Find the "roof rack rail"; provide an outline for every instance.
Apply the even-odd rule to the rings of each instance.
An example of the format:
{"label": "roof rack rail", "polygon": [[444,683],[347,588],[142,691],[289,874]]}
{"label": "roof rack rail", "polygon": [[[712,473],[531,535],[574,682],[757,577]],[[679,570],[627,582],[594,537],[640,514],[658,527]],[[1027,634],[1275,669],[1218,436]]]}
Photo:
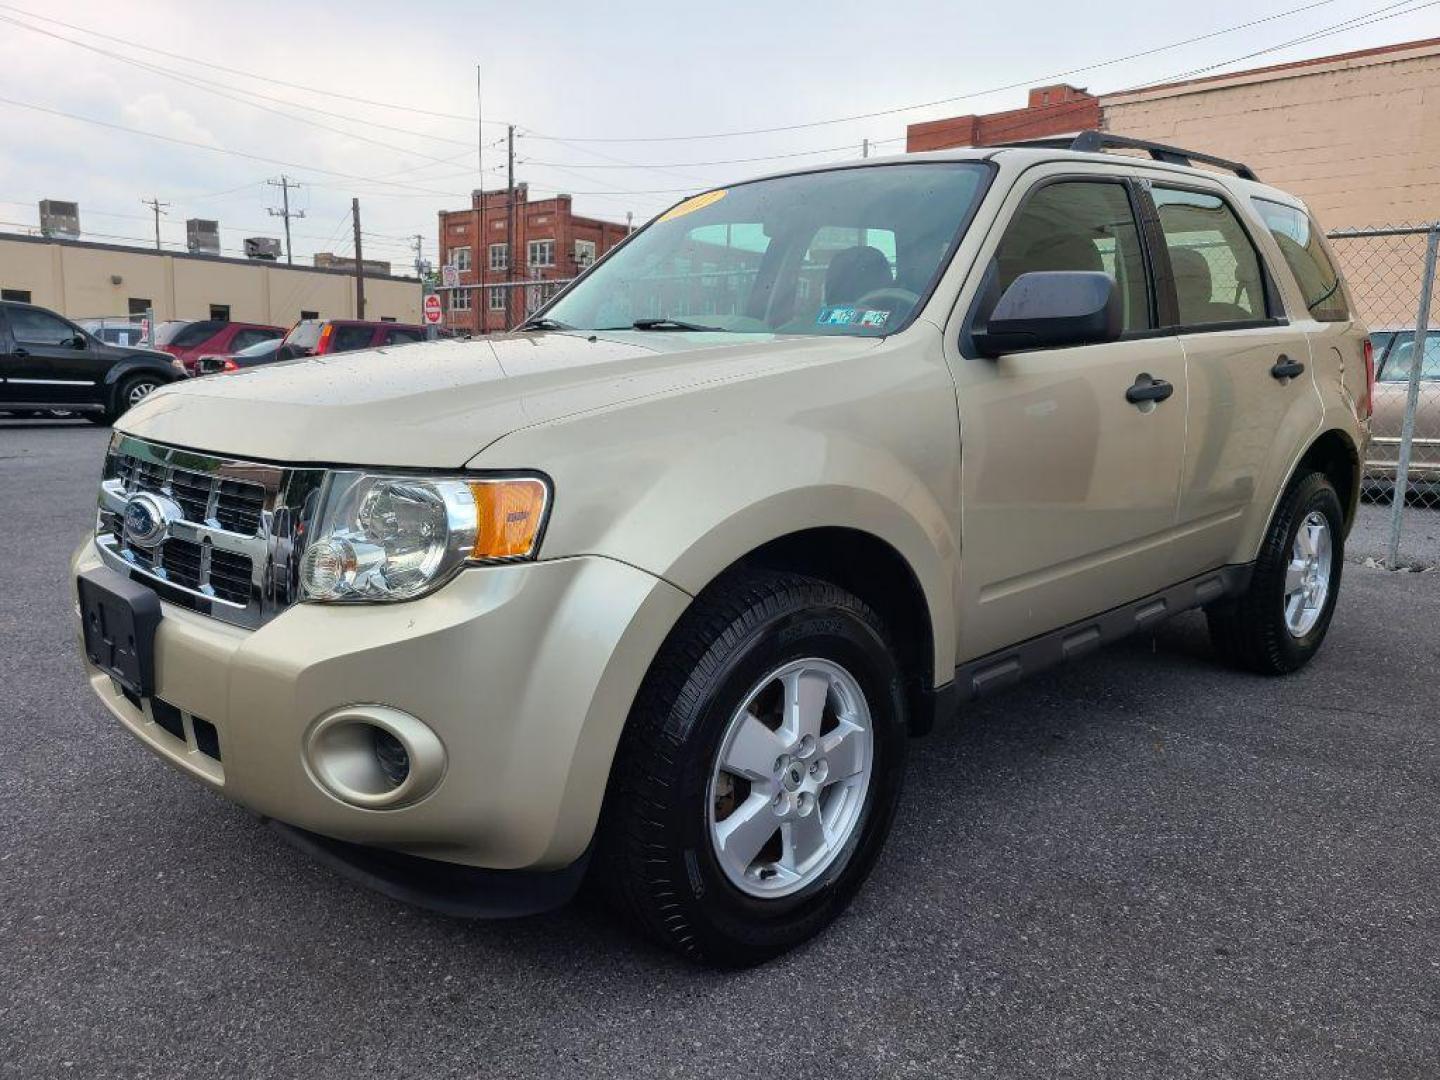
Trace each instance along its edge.
{"label": "roof rack rail", "polygon": [[1087,130],[1073,136],[1012,142],[997,145],[1013,147],[1034,147],[1071,150],[1077,152],[1098,153],[1110,149],[1136,149],[1145,151],[1156,161],[1188,166],[1198,163],[1208,164],[1233,173],[1240,178],[1253,181],[1259,179],[1248,165],[1220,157],[1154,142],[1092,130]]}

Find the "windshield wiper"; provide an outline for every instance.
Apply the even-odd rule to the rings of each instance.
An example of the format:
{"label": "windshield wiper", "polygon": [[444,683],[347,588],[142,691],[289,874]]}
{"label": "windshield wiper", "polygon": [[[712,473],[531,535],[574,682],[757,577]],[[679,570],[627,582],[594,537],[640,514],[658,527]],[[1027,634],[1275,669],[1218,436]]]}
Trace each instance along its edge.
{"label": "windshield wiper", "polygon": [[575,329],[567,324],[545,317],[541,317],[528,320],[520,325],[519,330],[543,330],[554,331]]}
{"label": "windshield wiper", "polygon": [[666,317],[635,319],[631,326],[632,329],[646,331],[683,331],[724,332],[724,328],[697,324]]}

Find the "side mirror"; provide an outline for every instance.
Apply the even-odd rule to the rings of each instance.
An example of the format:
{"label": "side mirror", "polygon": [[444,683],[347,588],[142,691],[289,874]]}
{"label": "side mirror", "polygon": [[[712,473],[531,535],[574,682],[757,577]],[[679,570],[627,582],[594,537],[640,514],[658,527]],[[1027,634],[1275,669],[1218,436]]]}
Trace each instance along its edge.
{"label": "side mirror", "polygon": [[85,334],[76,334],[71,339],[69,343],[70,347],[77,350],[87,350],[89,342]]}
{"label": "side mirror", "polygon": [[980,354],[991,358],[1015,351],[1114,341],[1123,332],[1123,309],[1116,279],[1100,271],[1039,271],[1021,274],[1003,294],[987,320],[973,331],[973,339]]}

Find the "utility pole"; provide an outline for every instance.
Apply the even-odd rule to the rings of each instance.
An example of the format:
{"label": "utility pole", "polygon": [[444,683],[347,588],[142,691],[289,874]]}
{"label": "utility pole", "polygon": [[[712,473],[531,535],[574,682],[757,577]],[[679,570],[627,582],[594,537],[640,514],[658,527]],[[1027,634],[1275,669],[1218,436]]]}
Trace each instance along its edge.
{"label": "utility pole", "polygon": [[478,286],[472,295],[472,317],[479,332],[483,334],[488,332],[488,295],[484,286],[490,239],[490,234],[487,230],[487,198],[485,193],[483,107],[482,94],[481,67],[476,63],[477,130],[477,168],[479,195],[479,216],[476,247],[471,260],[477,277]]}
{"label": "utility pole", "polygon": [[415,252],[415,262],[414,264],[417,278],[424,278],[423,239],[422,234],[415,234],[413,238],[413,242],[412,246]]}
{"label": "utility pole", "polygon": [[299,184],[288,180],[287,176],[283,174],[279,179],[270,179],[266,181],[267,185],[280,187],[282,191],[282,209],[278,210],[272,207],[268,208],[268,213],[272,216],[279,216],[283,218],[286,243],[286,252],[287,264],[293,264],[291,245],[290,218],[304,218],[306,213],[302,210],[291,211],[288,199],[288,192],[292,187],[298,189]]}
{"label": "utility pole", "polygon": [[[507,239],[506,282],[513,283],[516,260],[515,243],[515,197],[514,174],[514,125],[510,123],[507,127]],[[511,284],[506,288],[505,321],[505,330],[511,329],[517,321],[513,318],[512,299],[515,290]]]}
{"label": "utility pole", "polygon": [[359,204],[358,198],[352,198],[352,211],[354,238],[355,272],[356,284],[356,318],[361,320],[365,318],[364,277],[362,243]]}
{"label": "utility pole", "polygon": [[155,246],[157,251],[162,249],[160,229],[160,217],[171,204],[167,202],[160,202],[156,196],[149,200],[139,200],[145,205],[153,210],[155,222]]}
{"label": "utility pole", "polygon": [[862,142],[862,158],[868,159],[869,147],[869,141],[866,137]]}

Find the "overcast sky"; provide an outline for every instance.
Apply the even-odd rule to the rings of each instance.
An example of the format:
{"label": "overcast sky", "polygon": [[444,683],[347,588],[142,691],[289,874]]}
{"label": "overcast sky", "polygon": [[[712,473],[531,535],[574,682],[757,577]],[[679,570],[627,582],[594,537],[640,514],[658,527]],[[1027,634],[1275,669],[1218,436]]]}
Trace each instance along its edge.
{"label": "overcast sky", "polygon": [[[153,221],[139,200],[156,196],[171,204],[161,226],[164,241],[183,247],[186,217],[219,218],[227,250],[251,235],[279,236],[279,191],[264,182],[285,173],[305,183],[294,200],[307,216],[294,224],[296,257],[320,250],[352,252],[349,202],[361,197],[365,255],[410,265],[406,236],[422,233],[426,257],[435,257],[436,210],[463,207],[477,182],[475,66],[482,67],[486,186],[503,186],[505,121],[517,124],[517,175],[536,194],[568,190],[581,213],[640,223],[686,192],[787,166],[858,157],[862,138],[878,144],[875,153],[902,152],[905,123],[1023,105],[1026,85],[1063,80],[1099,92],[1440,34],[1440,3],[1423,0],[1216,0],[1202,5],[1151,0],[1091,0],[1087,3],[957,3],[947,0],[805,3],[732,0],[722,5],[644,2],[517,4],[513,3],[275,2],[0,0],[0,175],[0,232],[35,227],[38,198],[78,200],[86,238],[123,242],[153,238]],[[191,143],[169,142],[21,107],[18,102]],[[679,137],[793,126],[793,130],[700,139]],[[816,125],[817,121],[902,109],[864,119]]]}

